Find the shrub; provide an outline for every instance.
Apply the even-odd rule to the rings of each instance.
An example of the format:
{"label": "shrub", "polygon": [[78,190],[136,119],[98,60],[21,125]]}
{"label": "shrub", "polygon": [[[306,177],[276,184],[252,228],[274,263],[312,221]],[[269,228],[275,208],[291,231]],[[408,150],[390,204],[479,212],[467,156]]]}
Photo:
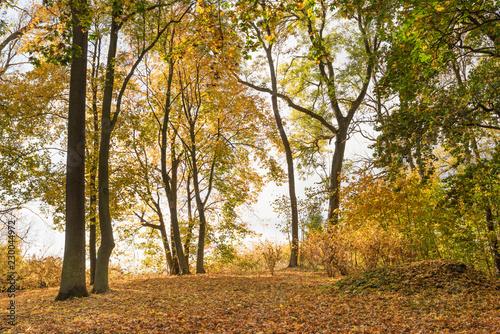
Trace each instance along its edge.
{"label": "shrub", "polygon": [[62,269],[62,261],[59,257],[51,256],[40,258],[42,257],[33,256],[33,257],[22,261],[18,272],[19,276],[18,283],[18,289],[32,289],[49,287],[58,286],[60,282],[60,278]]}
{"label": "shrub", "polygon": [[218,272],[236,274],[256,272],[260,272],[268,270],[274,274],[275,270],[280,267],[285,267],[288,263],[288,258],[290,254],[289,248],[285,245],[274,242],[265,241],[247,246],[243,246],[235,247],[232,259],[229,261],[220,261],[219,256],[206,256],[206,269],[210,272]]}
{"label": "shrub", "polygon": [[304,260],[315,268],[321,265],[326,270],[328,277],[333,277],[336,270],[340,272],[341,275],[347,275],[348,269],[351,265],[350,242],[346,235],[342,233],[337,229],[327,232],[312,232],[308,234],[306,239],[302,246],[302,256]]}
{"label": "shrub", "polygon": [[354,251],[360,256],[360,262],[355,264],[361,268],[371,270],[381,265],[385,266],[414,261],[414,257],[409,246],[405,244],[403,234],[396,231],[389,231],[377,225],[368,225],[351,232],[352,243]]}
{"label": "shrub", "polygon": [[302,258],[306,265],[312,266],[314,268],[323,267],[326,271],[328,276],[333,277],[337,271],[342,275],[346,275],[354,271],[360,270],[373,269],[380,266],[393,265],[412,261],[414,256],[410,248],[404,242],[404,238],[402,234],[395,231],[388,231],[377,225],[372,226],[368,225],[359,226],[358,228],[350,228],[340,225],[331,228],[330,231],[311,232],[307,236],[301,247]]}
{"label": "shrub", "polygon": [[271,274],[274,275],[275,268],[277,264],[283,257],[284,249],[282,245],[276,242],[271,242],[267,240],[260,244],[260,250],[266,265]]}
{"label": "shrub", "polygon": [[[55,286],[59,285],[62,266],[62,260],[58,257],[53,256],[43,257],[38,257],[35,255],[30,258],[23,258],[17,251],[15,266],[15,271],[17,275],[16,280],[16,289],[18,290],[42,288]],[[0,247],[0,292],[4,292],[10,287],[10,283],[7,279],[11,271],[7,263],[7,246],[5,245]]]}

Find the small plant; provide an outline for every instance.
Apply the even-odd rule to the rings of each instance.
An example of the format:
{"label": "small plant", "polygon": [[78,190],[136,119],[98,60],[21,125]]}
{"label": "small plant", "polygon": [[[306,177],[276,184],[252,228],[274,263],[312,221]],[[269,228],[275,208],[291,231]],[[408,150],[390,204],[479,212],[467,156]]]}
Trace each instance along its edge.
{"label": "small plant", "polygon": [[352,251],[352,246],[350,241],[347,236],[336,229],[329,232],[313,232],[309,233],[306,240],[303,244],[303,255],[306,262],[316,267],[321,264],[329,277],[333,277],[336,271],[340,272],[341,275],[347,275],[349,270],[353,266]]}
{"label": "small plant", "polygon": [[274,271],[277,263],[281,260],[284,252],[283,246],[279,243],[273,242],[267,240],[262,243],[260,247],[263,258],[266,265],[272,275],[274,275]]}

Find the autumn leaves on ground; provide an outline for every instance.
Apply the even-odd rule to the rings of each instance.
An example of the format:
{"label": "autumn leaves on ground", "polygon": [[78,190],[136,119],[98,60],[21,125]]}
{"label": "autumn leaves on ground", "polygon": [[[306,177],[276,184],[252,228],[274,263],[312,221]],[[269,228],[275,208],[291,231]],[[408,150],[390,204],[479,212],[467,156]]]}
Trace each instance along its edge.
{"label": "autumn leaves on ground", "polygon": [[[500,333],[500,284],[475,271],[460,264],[441,261],[426,261],[400,267],[381,269],[340,279],[327,277],[323,272],[297,269],[278,270],[273,277],[265,273],[248,275],[210,274],[116,281],[111,283],[112,293],[55,303],[56,288],[19,292],[16,300],[18,323],[15,327],[6,326],[5,320],[0,327],[0,332],[15,333],[334,333],[338,332],[367,333],[427,333],[431,332],[470,333]],[[7,296],[3,294],[0,300],[3,306],[7,301]]]}

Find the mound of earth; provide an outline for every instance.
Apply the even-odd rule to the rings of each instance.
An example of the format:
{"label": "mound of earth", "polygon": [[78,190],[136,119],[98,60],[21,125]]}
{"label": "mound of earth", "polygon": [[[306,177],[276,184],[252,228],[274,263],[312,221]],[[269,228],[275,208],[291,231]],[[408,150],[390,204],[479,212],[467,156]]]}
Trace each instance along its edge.
{"label": "mound of earth", "polygon": [[366,290],[395,291],[399,291],[406,294],[410,294],[430,289],[437,289],[449,293],[460,293],[479,289],[490,290],[500,290],[500,280],[492,278],[481,272],[468,267],[464,263],[446,260],[427,260],[403,265],[381,268],[347,277],[336,282],[334,287],[341,292],[352,293],[360,293]]}

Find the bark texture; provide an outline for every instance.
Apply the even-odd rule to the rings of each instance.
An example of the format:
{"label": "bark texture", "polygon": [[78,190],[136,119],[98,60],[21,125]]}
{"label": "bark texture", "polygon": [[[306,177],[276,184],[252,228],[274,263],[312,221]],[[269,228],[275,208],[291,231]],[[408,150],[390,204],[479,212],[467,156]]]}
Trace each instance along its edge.
{"label": "bark texture", "polygon": [[75,297],[84,297],[88,296],[85,279],[85,229],[86,225],[85,216],[85,114],[88,34],[85,28],[80,24],[79,15],[86,5],[86,1],[79,1],[72,6],[73,32],[73,43],[78,49],[72,57],[68,120],[68,144],[66,190],[66,225],[64,257],[60,287],[56,300],[60,301]]}

